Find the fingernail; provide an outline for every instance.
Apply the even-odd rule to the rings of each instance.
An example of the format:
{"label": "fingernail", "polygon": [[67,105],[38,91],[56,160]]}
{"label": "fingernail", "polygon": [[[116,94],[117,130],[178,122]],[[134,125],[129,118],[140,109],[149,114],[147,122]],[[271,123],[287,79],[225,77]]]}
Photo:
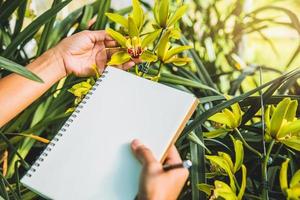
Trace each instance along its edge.
{"label": "fingernail", "polygon": [[131,145],[134,150],[138,148],[138,147],[142,145],[142,144],[138,139],[134,139],[131,144]]}

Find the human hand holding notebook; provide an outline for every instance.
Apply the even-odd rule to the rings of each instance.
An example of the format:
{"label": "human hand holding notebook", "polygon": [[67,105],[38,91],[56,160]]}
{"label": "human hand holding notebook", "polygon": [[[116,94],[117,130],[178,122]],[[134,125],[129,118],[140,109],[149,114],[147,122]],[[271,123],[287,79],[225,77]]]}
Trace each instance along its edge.
{"label": "human hand holding notebook", "polygon": [[134,138],[138,138],[144,142],[146,146],[153,150],[153,156],[158,160],[163,161],[166,157],[166,152],[176,140],[198,104],[197,99],[190,94],[141,78],[112,67],[108,67],[104,77],[96,83],[92,91],[82,102],[68,121],[62,128],[28,173],[20,180],[23,184],[47,198],[60,200],[71,199],[86,199],[90,200],[97,199],[112,200],[117,199],[132,200],[138,192],[138,185],[141,166],[131,153],[129,143]]}

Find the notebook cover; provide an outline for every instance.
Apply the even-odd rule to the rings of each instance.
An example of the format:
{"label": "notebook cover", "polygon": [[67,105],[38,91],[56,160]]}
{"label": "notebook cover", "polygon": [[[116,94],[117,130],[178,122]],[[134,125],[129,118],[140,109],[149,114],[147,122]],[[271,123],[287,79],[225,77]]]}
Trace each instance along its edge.
{"label": "notebook cover", "polygon": [[76,200],[107,200],[133,200],[138,190],[138,185],[141,166],[131,153],[130,142],[137,137],[152,150],[157,159],[163,161],[167,150],[176,140],[198,104],[198,100],[191,94],[154,82],[136,76],[113,67],[107,67],[105,76],[99,79],[89,95],[85,98],[36,162],[28,172],[21,180],[24,185],[41,195],[48,198],[58,200],[65,200],[69,199]]}

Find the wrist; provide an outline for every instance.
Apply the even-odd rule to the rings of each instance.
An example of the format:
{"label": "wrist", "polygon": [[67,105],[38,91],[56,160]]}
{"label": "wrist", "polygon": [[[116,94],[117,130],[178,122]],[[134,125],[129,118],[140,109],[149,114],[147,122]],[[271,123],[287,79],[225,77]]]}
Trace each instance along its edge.
{"label": "wrist", "polygon": [[68,75],[64,61],[63,57],[62,57],[60,52],[55,48],[52,48],[44,53],[43,56],[47,57],[45,58],[50,60],[52,64],[52,69],[56,72],[60,79],[63,78]]}

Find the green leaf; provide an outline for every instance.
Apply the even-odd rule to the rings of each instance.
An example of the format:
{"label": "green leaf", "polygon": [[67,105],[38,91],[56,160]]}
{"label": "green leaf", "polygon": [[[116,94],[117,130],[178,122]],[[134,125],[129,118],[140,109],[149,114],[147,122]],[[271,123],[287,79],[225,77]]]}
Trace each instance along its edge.
{"label": "green leaf", "polygon": [[132,0],[132,5],[133,9],[132,16],[135,23],[137,27],[138,31],[139,32],[143,26],[144,22],[144,17],[145,19],[144,12],[139,1],[140,0]]}
{"label": "green leaf", "polygon": [[300,170],[296,171],[296,172],[293,176],[290,182],[290,187],[295,187],[295,186],[300,184]]}
{"label": "green leaf", "polygon": [[166,28],[167,24],[167,22],[169,15],[169,0],[161,0],[163,1],[159,1],[159,12],[158,10],[159,16],[158,14],[160,25],[161,27]]}
{"label": "green leaf", "polygon": [[113,30],[114,29],[108,28],[106,31],[111,37],[119,43],[122,47],[126,47],[127,40],[122,34],[118,32]]}
{"label": "green leaf", "polygon": [[142,55],[139,57],[143,60],[141,61],[149,62],[149,63],[157,61],[157,59],[158,59],[156,55],[151,52],[147,50],[148,51],[144,51]]}
{"label": "green leaf", "polygon": [[214,190],[214,186],[208,185],[209,184],[200,183],[202,184],[198,184],[197,186],[199,190],[205,193],[209,196],[210,196],[212,191]]}
{"label": "green leaf", "polygon": [[188,8],[188,6],[186,5],[181,6],[178,10],[177,8],[177,10],[174,14],[169,20],[167,26],[169,27],[175,24],[186,12]]}
{"label": "green leaf", "polygon": [[191,141],[199,145],[205,149],[210,155],[211,153],[211,152],[205,145],[197,136],[195,133],[196,132],[192,132],[190,133],[189,133],[187,138]]}
{"label": "green leaf", "polygon": [[36,81],[42,83],[43,83],[43,80],[33,73],[28,70],[24,67],[5,58],[0,56],[0,68],[3,68],[7,70],[18,74],[22,76],[31,80]]}
{"label": "green leaf", "polygon": [[208,132],[204,132],[203,135],[204,137],[209,138],[215,138],[220,137],[226,134],[230,131],[232,130],[229,129],[219,129],[212,131]]}
{"label": "green leaf", "polygon": [[0,24],[1,24],[11,16],[15,10],[21,6],[25,1],[26,0],[12,0],[8,1],[5,1],[3,5],[1,6],[0,19]]}
{"label": "green leaf", "polygon": [[107,0],[103,1],[104,0],[99,0],[100,4],[99,2],[99,7],[97,8],[98,12],[98,14],[95,24],[93,28],[95,30],[101,30],[105,29],[105,27],[107,23],[107,16],[106,18],[105,13],[107,13],[109,11],[111,3],[111,0]]}
{"label": "green leaf", "polygon": [[79,26],[80,30],[85,30],[89,28],[89,23],[90,21],[93,17],[94,13],[94,9],[92,5],[86,5],[84,8],[84,10],[82,18]]}
{"label": "green leaf", "polygon": [[284,162],[283,162],[281,166],[279,178],[280,182],[280,186],[283,193],[286,193],[286,191],[288,188],[288,182],[287,178],[288,174],[287,175],[288,171],[288,164],[290,160],[288,159]]}
{"label": "green leaf", "polygon": [[3,53],[2,56],[7,58],[11,56],[16,50],[19,45],[27,39],[29,38],[40,29],[40,27],[46,23],[61,10],[73,0],[66,0],[62,2],[53,7],[44,13],[36,19],[29,25],[19,34],[16,37],[6,49]]}
{"label": "green leaf", "polygon": [[117,23],[120,24],[127,29],[128,29],[128,21],[124,16],[114,13],[106,13],[105,15],[112,21]]}
{"label": "green leaf", "polygon": [[270,133],[273,138],[276,138],[278,132],[281,127],[287,111],[290,101],[290,99],[288,98],[286,98],[278,104],[272,116],[271,121]]}
{"label": "green leaf", "polygon": [[158,30],[157,30],[149,34],[142,40],[142,44],[141,46],[142,48],[146,48],[149,44],[151,44],[158,38],[161,33],[162,30],[160,29]]}
{"label": "green leaf", "polygon": [[120,65],[125,63],[129,61],[130,61],[131,57],[127,52],[121,51],[119,52],[118,52],[112,55],[112,57],[109,63],[107,64],[110,65]]}
{"label": "green leaf", "polygon": [[178,47],[174,47],[167,52],[165,59],[167,60],[176,55],[183,52],[184,51],[188,50],[192,48],[191,46],[180,46]]}
{"label": "green leaf", "polygon": [[243,164],[242,166],[242,182],[238,195],[238,200],[242,200],[245,192],[247,179],[247,170],[245,166]]}
{"label": "green leaf", "polygon": [[139,31],[137,25],[136,25],[134,20],[130,15],[128,18],[128,31],[129,35],[131,38],[135,37],[139,37]]}

